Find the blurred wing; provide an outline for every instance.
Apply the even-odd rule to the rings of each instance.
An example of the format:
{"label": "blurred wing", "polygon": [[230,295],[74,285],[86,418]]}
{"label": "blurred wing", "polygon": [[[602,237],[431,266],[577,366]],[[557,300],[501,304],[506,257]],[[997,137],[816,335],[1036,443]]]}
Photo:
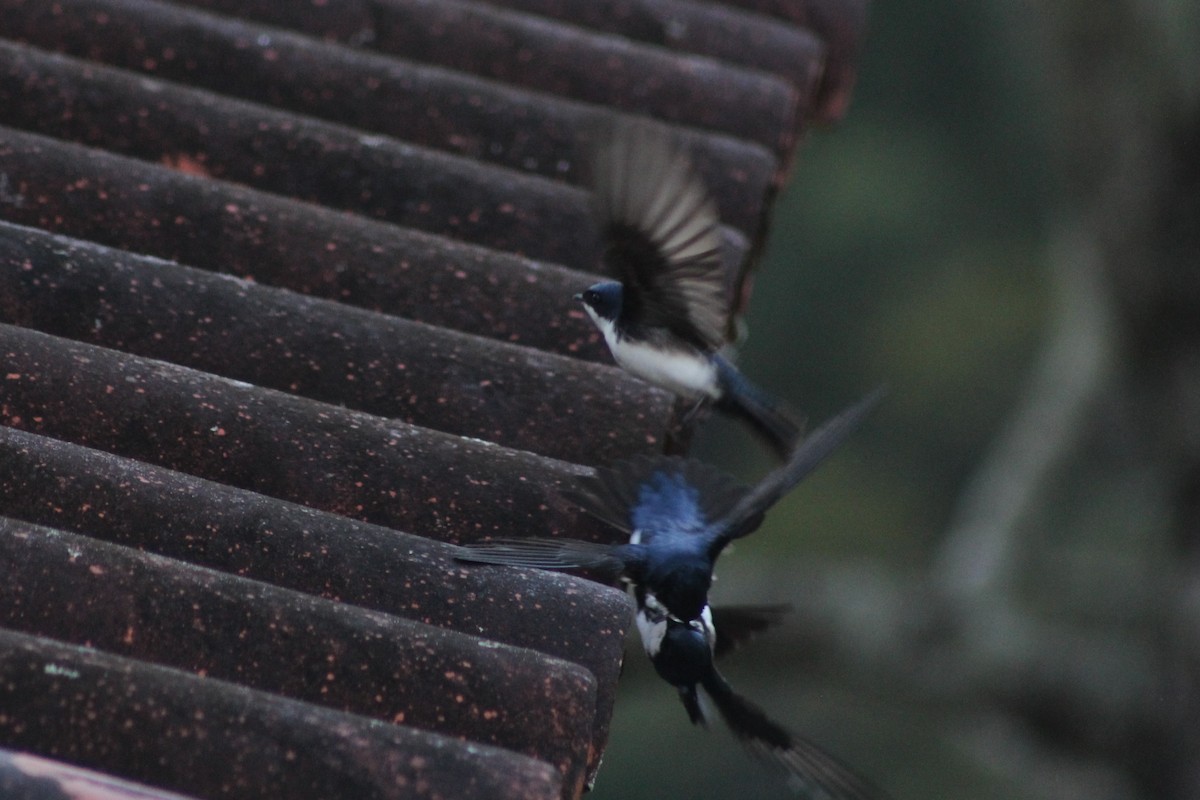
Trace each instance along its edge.
{"label": "blurred wing", "polygon": [[810,800],[887,800],[887,795],[813,742],[792,734],[773,721],[758,707],[734,691],[724,679],[714,671],[704,685],[722,718],[734,734],[752,755],[785,774],[789,787],[800,796]]}
{"label": "blurred wing", "polygon": [[648,538],[659,535],[693,534],[706,532],[711,521],[723,517],[741,500],[747,490],[729,475],[703,462],[667,456],[647,456],[619,462],[607,468],[597,468],[593,474],[579,479],[574,488],[563,493],[589,514],[629,534],[637,530]]}
{"label": "blurred wing", "polygon": [[568,539],[499,539],[455,547],[455,560],[471,563],[501,565],[552,570],[579,569],[595,569],[618,573],[624,571],[627,565],[627,559],[634,555],[626,544],[615,546]]}
{"label": "blurred wing", "polygon": [[781,622],[792,609],[790,605],[765,605],[761,606],[732,606],[712,607],[713,624],[716,632],[714,655],[720,657],[740,647],[756,635]]}
{"label": "blurred wing", "polygon": [[731,540],[750,533],[758,527],[765,512],[823,462],[861,423],[882,399],[886,392],[883,388],[879,388],[819,427],[797,447],[789,461],[771,473],[746,493],[737,504],[714,525],[715,538],[711,548],[716,554]]}
{"label": "blurred wing", "polygon": [[606,262],[625,287],[623,313],[629,321],[653,327],[666,327],[699,348],[714,350],[723,346],[731,302],[726,292],[718,211],[703,182],[667,128],[644,122],[622,124],[595,153],[592,178],[596,212],[606,240]]}

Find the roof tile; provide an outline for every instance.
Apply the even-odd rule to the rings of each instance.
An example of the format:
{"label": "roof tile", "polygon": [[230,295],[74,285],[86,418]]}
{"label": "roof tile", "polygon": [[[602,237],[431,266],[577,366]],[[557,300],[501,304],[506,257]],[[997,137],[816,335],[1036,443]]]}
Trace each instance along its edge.
{"label": "roof tile", "polygon": [[[594,776],[606,743],[632,601],[623,593],[576,576],[457,564],[449,543],[496,535],[618,537],[578,512],[559,491],[595,463],[687,445],[672,399],[614,369],[600,337],[570,297],[596,279],[602,257],[585,184],[595,142],[637,113],[671,124],[721,205],[732,306],[744,304],[752,261],[804,125],[838,117],[847,100],[864,14],[863,0],[739,0],[735,3],[607,0],[330,0],[317,3],[121,0],[0,1],[0,355],[0,559],[14,576],[0,593],[0,748],[18,748],[200,797],[577,797]],[[0,750],[0,787],[25,774]]]}
{"label": "roof tile", "polygon": [[632,601],[623,593],[580,578],[536,570],[472,568],[454,563],[451,548],[435,540],[359,522],[126,458],[10,428],[0,426],[0,515],[77,533],[298,591],[544,653],[583,666],[596,676],[596,709],[591,760],[596,763],[606,741],[625,633],[632,615]]}
{"label": "roof tile", "polygon": [[344,711],[508,749],[544,760],[555,766],[571,786],[583,784],[592,740],[596,679],[582,667],[521,648],[487,642],[467,634],[338,603],[81,536],[0,518],[0,562],[8,566],[6,580],[0,583],[0,626],[189,671]]}
{"label": "roof tile", "polygon": [[612,367],[601,368],[579,360],[318,299],[0,222],[0,307],[11,309],[4,319],[11,324],[156,359],[434,429],[580,463],[604,463],[632,453],[663,450],[674,399]]}
{"label": "roof tile", "polygon": [[118,656],[103,651],[0,629],[0,736],[9,747],[47,753],[80,765],[111,771],[156,786],[208,796],[230,796],[276,800],[282,797],[409,798],[464,797],[554,800],[562,795],[560,775],[549,764],[484,744],[462,747],[453,739],[321,707],[238,685]]}

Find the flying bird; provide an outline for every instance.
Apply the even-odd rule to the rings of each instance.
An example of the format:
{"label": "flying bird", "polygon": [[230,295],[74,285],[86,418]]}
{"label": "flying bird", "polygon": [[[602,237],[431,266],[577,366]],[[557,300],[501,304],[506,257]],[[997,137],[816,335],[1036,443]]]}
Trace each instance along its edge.
{"label": "flying bird", "polygon": [[597,283],[575,296],[602,333],[616,363],[639,378],[698,403],[712,400],[718,409],[745,420],[786,459],[802,428],[780,401],[747,379],[722,352],[727,344],[731,303],[728,295],[718,209],[685,152],[676,145],[666,129],[639,123],[620,127],[596,152],[592,172],[592,191],[596,216],[605,242],[605,264],[617,280]]}
{"label": "flying bird", "polygon": [[699,689],[703,690],[731,731],[751,753],[784,772],[791,788],[811,800],[880,800],[886,796],[813,743],[786,730],[734,690],[715,667],[714,659],[777,621],[786,610],[779,606],[712,608],[707,600],[715,562],[727,544],[758,529],[767,510],[821,463],[856,428],[883,397],[879,389],[822,425],[797,447],[788,461],[750,489],[737,483],[734,478],[702,462],[666,456],[635,458],[581,479],[575,491],[566,493],[587,513],[629,534],[628,544],[609,545],[568,539],[504,539],[460,547],[456,556],[461,561],[550,569],[588,569],[622,578],[632,586],[637,606],[636,622],[644,650],[659,676],[675,687],[693,724],[708,724]]}
{"label": "flying bird", "polygon": [[596,470],[593,476],[581,478],[575,490],[563,492],[587,513],[628,534],[628,543],[610,545],[563,538],[498,539],[459,548],[456,557],[461,561],[549,569],[589,569],[626,580],[636,588],[640,608],[663,609],[667,615],[683,622],[698,620],[706,607],[716,560],[729,543],[758,529],[766,511],[817,467],[855,429],[883,397],[879,389],[821,425],[794,450],[790,459],[749,489],[715,467],[693,459],[665,456],[641,457]]}
{"label": "flying bird", "polygon": [[812,741],[791,732],[773,720],[759,707],[735,691],[715,667],[714,656],[720,656],[722,636],[713,621],[716,610],[709,614],[707,609],[701,619],[686,623],[666,615],[644,618],[639,612],[639,630],[647,653],[660,677],[675,686],[692,723],[707,726],[709,718],[698,692],[702,688],[729,729],[750,753],[781,773],[794,793],[811,800],[886,800],[886,794]]}

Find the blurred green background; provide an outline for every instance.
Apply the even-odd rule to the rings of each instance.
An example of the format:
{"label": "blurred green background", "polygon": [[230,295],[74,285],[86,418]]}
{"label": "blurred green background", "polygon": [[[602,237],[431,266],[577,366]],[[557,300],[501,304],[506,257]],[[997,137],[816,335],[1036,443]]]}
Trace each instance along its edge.
{"label": "blurred green background", "polygon": [[[788,623],[732,655],[721,667],[728,680],[792,730],[805,733],[902,799],[913,798],[1116,798],[1192,796],[1155,759],[1173,757],[1171,730],[1143,720],[1172,702],[1159,638],[1165,614],[1158,591],[1171,573],[1168,479],[1134,433],[1120,434],[1130,405],[1122,391],[1113,317],[1075,284],[1069,220],[1087,212],[1091,154],[1070,139],[1106,112],[1064,108],[1064,101],[1090,102],[1076,67],[1105,36],[1122,37],[1123,13],[1159,15],[1128,35],[1136,54],[1173,26],[1197,21],[1189,7],[1059,5],[1040,16],[1017,4],[927,2],[873,4],[851,108],[839,126],[810,132],[776,212],[747,317],[749,336],[740,353],[742,369],[818,423],[881,382],[891,386],[886,404],[854,439],[770,514],[763,528],[720,562],[713,603],[786,602],[796,607]],[[592,798],[789,798],[782,784],[746,756],[726,731],[692,729],[672,689],[659,680],[631,640],[608,752]],[[750,481],[772,466],[771,458],[742,428],[713,419],[692,451]]]}

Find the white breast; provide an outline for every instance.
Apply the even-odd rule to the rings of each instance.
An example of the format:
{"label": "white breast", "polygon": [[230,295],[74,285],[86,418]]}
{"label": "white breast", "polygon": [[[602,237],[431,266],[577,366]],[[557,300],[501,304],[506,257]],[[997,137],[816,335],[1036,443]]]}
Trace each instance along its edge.
{"label": "white breast", "polygon": [[[645,594],[645,603],[636,616],[636,625],[646,653],[649,658],[654,659],[660,651],[668,626],[668,612],[651,592]],[[699,618],[688,623],[693,627],[700,631],[711,649],[715,649],[716,635],[710,607],[706,604]]]}
{"label": "white breast", "polygon": [[618,336],[612,321],[598,318],[589,307],[587,311],[603,334],[606,342],[616,362],[627,371],[648,382],[689,399],[705,396],[715,398],[719,396],[715,366],[703,354],[683,351],[665,351]]}
{"label": "white breast", "polygon": [[636,623],[645,653],[653,660],[657,656],[667,629],[667,614],[651,593],[647,593],[645,606],[637,612]]}
{"label": "white breast", "polygon": [[715,650],[716,638],[716,633],[710,606],[706,604],[698,621],[706,641],[709,644],[710,650]]}

